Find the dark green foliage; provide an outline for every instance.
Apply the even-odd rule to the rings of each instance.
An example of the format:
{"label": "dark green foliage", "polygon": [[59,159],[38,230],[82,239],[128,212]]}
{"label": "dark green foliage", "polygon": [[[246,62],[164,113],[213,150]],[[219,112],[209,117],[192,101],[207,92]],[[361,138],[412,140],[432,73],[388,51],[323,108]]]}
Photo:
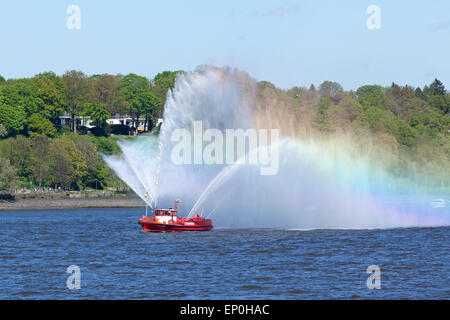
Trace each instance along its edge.
{"label": "dark green foliage", "polygon": [[446,95],[433,95],[427,97],[427,100],[430,106],[444,114],[445,114],[449,113],[450,109],[450,97]]}
{"label": "dark green foliage", "polygon": [[76,116],[82,113],[82,107],[89,99],[92,89],[91,80],[83,73],[78,71],[72,70],[65,73],[62,78],[64,82],[66,89],[66,101],[67,105],[72,117],[72,129],[75,134],[77,130],[77,125]]}
{"label": "dark green foliage", "polygon": [[365,110],[371,107],[381,107],[382,109],[381,99],[382,99],[384,95],[384,91],[385,91],[383,87],[376,85],[367,85],[361,87],[357,89],[356,93],[356,97],[358,101],[362,106]]}
{"label": "dark green foliage", "polygon": [[183,71],[165,71],[157,74],[154,78],[151,84],[151,90],[156,96],[159,99],[160,103],[156,111],[158,117],[162,117],[163,111],[163,107],[165,103],[167,94],[169,90],[173,90],[175,82],[177,76],[183,73]]}
{"label": "dark green foliage", "polygon": [[357,125],[367,128],[374,132],[383,132],[388,133],[392,135],[397,139],[398,143],[406,146],[410,146],[414,144],[415,138],[415,131],[408,124],[403,121],[398,119],[391,111],[387,110],[383,110],[379,108],[375,107],[369,107],[360,114],[356,121]]}
{"label": "dark green foliage", "polygon": [[109,155],[118,153],[121,151],[120,150],[117,144],[114,140],[103,137],[96,137],[94,140],[95,145],[97,150],[102,153]]}
{"label": "dark green foliage", "polygon": [[90,130],[97,136],[107,136],[107,120],[109,119],[110,115],[106,107],[103,103],[96,102],[94,103],[86,103],[84,106],[84,110],[83,115],[90,117],[92,126],[95,126],[95,130]]}
{"label": "dark green foliage", "polygon": [[418,98],[423,99],[425,99],[425,96],[421,88],[417,87],[419,88],[416,88],[415,92],[415,96]]}
{"label": "dark green foliage", "polygon": [[450,117],[447,116],[431,110],[427,112],[421,112],[413,114],[410,119],[410,125],[413,127],[426,127],[441,132],[448,132],[450,125]]}
{"label": "dark green foliage", "polygon": [[[436,78],[430,86],[429,89],[429,94],[434,95],[445,95],[446,92],[445,87],[442,82],[437,79]],[[427,95],[427,92],[426,93]]]}
{"label": "dark green foliage", "polygon": [[32,114],[28,119],[28,127],[31,133],[30,134],[31,137],[38,135],[45,135],[51,137],[56,137],[57,135],[57,131],[55,127],[53,125],[51,121],[43,117],[39,114]]}
{"label": "dark green foliage", "polygon": [[110,133],[116,135],[128,135],[130,132],[130,127],[126,125],[111,125],[110,128]]}
{"label": "dark green foliage", "polygon": [[40,111],[43,107],[43,101],[38,96],[38,83],[33,79],[20,79],[16,80],[13,80],[4,85],[0,89],[0,94],[2,97],[2,101],[5,105],[21,109],[25,112],[26,116],[29,116]]}
{"label": "dark green foliage", "polygon": [[328,112],[330,107],[333,103],[329,96],[322,96],[319,101],[317,115],[316,114],[315,125],[319,132],[328,132],[330,128],[330,122]]}
{"label": "dark green foliage", "polygon": [[13,136],[23,131],[25,127],[26,123],[26,116],[24,111],[22,107],[3,103],[0,102],[0,122],[5,128],[9,135]]}
{"label": "dark green foliage", "polygon": [[85,126],[77,126],[77,134],[82,135],[87,135],[89,132],[89,128]]}
{"label": "dark green foliage", "polygon": [[28,139],[23,136],[17,136],[2,141],[0,145],[0,158],[5,158],[9,160],[11,165],[16,169],[17,174],[21,177],[28,178],[32,171],[32,163],[33,159],[32,154],[32,140]]}
{"label": "dark green foliage", "polygon": [[97,136],[101,136],[106,137],[111,134],[111,129],[109,125],[104,125],[106,126],[98,127],[92,127],[89,131],[92,135]]}
{"label": "dark green foliage", "polygon": [[147,124],[150,119],[156,116],[161,103],[158,97],[150,91],[150,83],[147,78],[133,74],[129,74],[121,80],[121,89],[127,104],[128,112],[133,115],[136,124],[139,118],[144,115],[146,119],[145,124],[147,129]]}

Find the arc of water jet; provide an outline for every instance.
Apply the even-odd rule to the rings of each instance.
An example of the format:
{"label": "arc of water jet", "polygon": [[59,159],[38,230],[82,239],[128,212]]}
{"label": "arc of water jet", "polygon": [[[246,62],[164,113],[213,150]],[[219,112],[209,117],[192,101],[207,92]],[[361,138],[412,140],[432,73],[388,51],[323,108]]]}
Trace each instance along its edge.
{"label": "arc of water jet", "polygon": [[219,202],[210,212],[206,218],[207,219],[209,218],[224,201],[231,193],[231,191],[227,193]]}
{"label": "arc of water jet", "polygon": [[[132,169],[129,162],[126,161],[122,158],[115,156],[109,156],[102,154],[101,155],[104,160],[112,169],[119,177],[122,181],[126,181],[128,179],[124,179],[124,173],[125,171],[127,176],[131,176],[133,183],[127,183],[132,190],[148,205],[147,201],[144,196],[146,192],[144,186],[138,178],[135,173]],[[124,164],[126,168],[119,168],[117,165],[119,162]]]}
{"label": "arc of water jet", "polygon": [[[156,206],[156,202],[153,198],[151,194],[148,190],[149,189],[146,184],[140,177],[140,176],[136,171],[136,170],[128,159],[128,158],[125,154],[124,156],[125,160],[128,164],[139,181],[146,191],[146,192],[153,201]],[[145,200],[144,200],[150,207],[150,208],[154,209],[154,208],[151,203],[149,203]],[[122,149],[122,146],[120,142],[119,145]]]}
{"label": "arc of water jet", "polygon": [[207,195],[209,195],[210,191],[214,190],[218,183],[219,182],[231,175],[231,173],[235,171],[239,168],[240,168],[237,163],[233,163],[235,164],[228,166],[221,171],[211,182],[196,202],[192,208],[188,215],[188,217],[192,217],[193,213],[194,212],[198,210],[199,209],[197,209],[199,205]]}
{"label": "arc of water jet", "polygon": [[[258,147],[251,150],[245,155],[239,159],[234,163],[228,166],[223,169],[219,173],[211,182],[196,202],[187,216],[191,218],[193,214],[197,209],[200,203],[209,195],[211,191],[220,186],[219,182],[230,177],[236,171],[244,165],[246,161],[241,161],[243,160],[252,153],[256,153],[261,148],[267,148],[272,145],[266,145],[264,146]],[[279,144],[279,142],[276,143]]]}
{"label": "arc of water jet", "polygon": [[[162,140],[160,140],[159,148],[159,152],[157,162],[156,174],[155,181],[155,191],[156,193],[158,188],[160,175],[161,160],[162,156],[161,156],[163,151]],[[156,206],[156,199],[157,195],[155,195],[155,208]],[[161,125],[164,125],[164,121],[163,124]]]}

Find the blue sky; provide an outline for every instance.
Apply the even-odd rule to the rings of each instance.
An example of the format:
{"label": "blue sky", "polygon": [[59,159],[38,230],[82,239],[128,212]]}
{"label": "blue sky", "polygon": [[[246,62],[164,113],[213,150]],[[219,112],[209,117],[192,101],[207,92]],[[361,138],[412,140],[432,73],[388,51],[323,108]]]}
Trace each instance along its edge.
{"label": "blue sky", "polygon": [[[77,69],[89,74],[104,73],[137,73],[151,78],[162,70],[193,70],[200,64],[229,65],[245,70],[257,79],[270,81],[280,87],[307,86],[312,83],[317,85],[326,80],[338,81],[347,89],[354,89],[364,84],[389,85],[393,82],[418,86],[429,84],[436,77],[450,88],[450,0],[413,1],[397,0],[323,0],[293,1],[245,0],[203,1],[75,0],[70,1],[52,0],[3,0],[0,5],[0,74],[7,78],[29,77],[40,72],[51,70],[60,75],[69,69]],[[366,10],[369,5],[378,5],[381,10],[381,30],[369,30],[366,26],[367,15]],[[81,30],[70,30],[65,26],[69,15],[65,12],[71,3],[81,8]]]}

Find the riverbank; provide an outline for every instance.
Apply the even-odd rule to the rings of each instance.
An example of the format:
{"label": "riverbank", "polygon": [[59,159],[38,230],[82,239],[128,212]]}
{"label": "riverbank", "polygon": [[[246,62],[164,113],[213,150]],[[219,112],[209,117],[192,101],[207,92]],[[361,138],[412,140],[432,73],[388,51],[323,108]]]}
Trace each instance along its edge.
{"label": "riverbank", "polygon": [[139,198],[135,196],[122,196],[118,197],[103,197],[69,198],[71,197],[63,198],[20,198],[13,201],[5,201],[7,200],[0,201],[0,211],[21,210],[59,210],[70,209],[93,208],[121,208],[144,207],[145,203]]}

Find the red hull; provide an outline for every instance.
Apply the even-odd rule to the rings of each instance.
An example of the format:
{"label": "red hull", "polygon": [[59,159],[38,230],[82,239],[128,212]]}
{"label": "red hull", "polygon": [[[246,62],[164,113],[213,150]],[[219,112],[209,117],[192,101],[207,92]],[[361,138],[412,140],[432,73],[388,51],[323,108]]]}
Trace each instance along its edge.
{"label": "red hull", "polygon": [[170,223],[161,223],[156,221],[152,218],[146,218],[142,217],[138,222],[142,227],[144,231],[166,232],[173,231],[207,231],[213,229],[212,221],[208,219],[198,218],[187,219],[185,218],[180,219],[181,221]]}

